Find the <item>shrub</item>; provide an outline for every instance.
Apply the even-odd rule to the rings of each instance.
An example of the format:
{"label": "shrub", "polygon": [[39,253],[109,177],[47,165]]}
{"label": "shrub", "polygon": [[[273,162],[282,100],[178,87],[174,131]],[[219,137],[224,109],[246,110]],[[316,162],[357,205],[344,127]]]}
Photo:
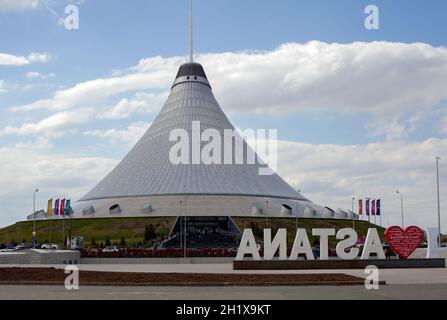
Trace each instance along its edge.
{"label": "shrub", "polygon": [[145,229],[144,238],[145,241],[149,241],[156,238],[156,231],[153,225],[154,224],[148,224],[150,225],[146,225]]}

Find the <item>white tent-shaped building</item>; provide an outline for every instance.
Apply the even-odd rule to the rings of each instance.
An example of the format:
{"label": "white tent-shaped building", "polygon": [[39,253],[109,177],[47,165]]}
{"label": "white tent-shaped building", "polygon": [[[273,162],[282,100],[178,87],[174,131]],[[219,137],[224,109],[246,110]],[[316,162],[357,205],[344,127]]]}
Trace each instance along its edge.
{"label": "white tent-shaped building", "polygon": [[[197,164],[174,164],[170,158],[170,153],[173,147],[179,141],[171,141],[170,136],[173,130],[182,129],[193,137],[193,122],[200,122],[200,130],[215,129],[224,137],[224,129],[235,129],[220,107],[213,94],[212,89],[202,66],[197,63],[187,63],[180,67],[169,96],[164,106],[148,130],[127,155],[110,173],[79,201],[73,204],[74,218],[125,216],[229,216],[267,216],[271,217],[302,216],[311,211],[315,217],[323,217],[324,208],[314,204],[295,190],[278,175],[259,175],[259,168],[265,168],[265,164],[260,163],[224,164],[224,154],[228,147],[222,143],[221,164],[205,164],[201,161]],[[236,142],[229,146],[234,155]],[[189,160],[193,157],[194,150],[190,147]],[[244,153],[249,147],[243,140]]]}

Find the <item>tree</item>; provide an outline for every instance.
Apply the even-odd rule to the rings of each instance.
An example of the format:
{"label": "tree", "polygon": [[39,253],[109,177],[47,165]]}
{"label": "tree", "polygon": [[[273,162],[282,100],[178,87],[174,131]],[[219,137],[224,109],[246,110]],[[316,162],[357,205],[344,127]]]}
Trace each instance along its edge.
{"label": "tree", "polygon": [[125,237],[121,237],[120,246],[124,246],[122,247],[126,246],[126,242],[124,238]]}
{"label": "tree", "polygon": [[144,238],[145,241],[149,241],[156,238],[156,231],[153,225],[154,224],[148,224],[150,225],[146,225],[145,229]]}
{"label": "tree", "polygon": [[92,237],[91,240],[91,246],[94,247],[96,246],[96,241],[95,237]]}
{"label": "tree", "polygon": [[250,222],[250,227],[252,230],[255,237],[262,238],[263,236],[263,229],[261,229],[257,223],[253,221]]}
{"label": "tree", "polygon": [[105,244],[104,244],[107,248],[107,246],[111,246],[111,242],[109,237],[106,237]]}

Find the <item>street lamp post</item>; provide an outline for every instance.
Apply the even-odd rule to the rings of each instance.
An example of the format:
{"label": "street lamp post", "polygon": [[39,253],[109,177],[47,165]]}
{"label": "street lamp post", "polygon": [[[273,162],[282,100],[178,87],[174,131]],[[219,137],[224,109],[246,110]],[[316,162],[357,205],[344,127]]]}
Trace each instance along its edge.
{"label": "street lamp post", "polygon": [[184,238],[183,231],[183,225],[182,221],[183,221],[182,217],[183,213],[183,209],[182,206],[183,202],[181,199],[179,202],[180,206],[179,217],[179,231],[180,245],[180,249],[183,249],[183,236]]}
{"label": "street lamp post", "polygon": [[36,230],[35,218],[36,212],[36,194],[39,190],[37,187],[34,191],[33,196],[33,248],[35,248]]}
{"label": "street lamp post", "polygon": [[353,229],[355,230],[355,220],[354,205],[355,197],[353,197],[352,200],[352,209],[353,217],[352,221],[353,225]]}
{"label": "street lamp post", "polygon": [[437,198],[438,218],[438,246],[441,247],[441,243],[442,241],[441,236],[442,238],[441,227],[441,217],[440,210],[440,192],[439,173],[439,160],[441,160],[441,158],[437,156],[436,159],[436,165],[437,185]]}
{"label": "street lamp post", "polygon": [[404,228],[404,216],[403,201],[403,197],[402,193],[398,190],[396,192],[399,196],[400,194],[401,202],[401,214],[402,224],[402,228]]}
{"label": "street lamp post", "polygon": [[185,197],[184,214],[184,258],[188,257],[187,256],[187,224],[186,207],[186,199]]}
{"label": "street lamp post", "polygon": [[266,217],[266,228],[268,228],[269,221],[268,218],[269,202],[270,201],[266,200],[266,213],[265,211]]}

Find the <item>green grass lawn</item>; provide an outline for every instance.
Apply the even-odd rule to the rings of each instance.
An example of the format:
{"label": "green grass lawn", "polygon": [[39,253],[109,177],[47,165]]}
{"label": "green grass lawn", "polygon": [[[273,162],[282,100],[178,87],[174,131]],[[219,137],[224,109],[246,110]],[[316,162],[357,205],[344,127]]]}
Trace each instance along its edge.
{"label": "green grass lawn", "polygon": [[[97,245],[109,238],[110,242],[119,244],[123,237],[128,246],[132,246],[143,242],[145,230],[145,227],[152,224],[158,237],[167,235],[175,221],[176,217],[124,217],[122,218],[100,218],[53,220],[50,233],[50,221],[36,221],[36,231],[39,244],[40,243],[50,242],[58,244],[62,244],[63,240],[63,226],[65,226],[65,235],[68,235],[67,227],[70,226],[72,231],[72,236],[84,236],[84,246],[91,246],[93,237]],[[33,225],[33,221],[25,221],[0,229],[0,243],[25,242],[30,243],[32,237]],[[342,228],[352,228],[352,220],[316,219],[308,219],[298,218],[298,226],[301,228],[306,228],[308,233],[309,239],[313,242],[314,238],[311,233],[312,228],[333,228],[338,230]],[[234,217],[235,222],[241,230],[253,227],[255,236],[262,240],[263,234],[263,230],[266,226],[266,218]],[[274,233],[278,228],[286,228],[288,231],[288,240],[291,245],[295,237],[296,222],[295,218],[268,218],[268,227],[273,229]],[[367,229],[369,225],[367,221],[355,221],[355,228],[359,235],[366,235]],[[377,227],[380,236],[383,237],[384,228]],[[330,237],[331,245],[336,243],[335,237]]]}
{"label": "green grass lawn", "polygon": [[[176,218],[174,217],[143,217],[139,218],[103,218],[81,219],[73,219],[46,221],[36,221],[36,232],[39,243],[50,242],[60,244],[63,242],[63,228],[65,225],[65,237],[68,234],[67,227],[70,226],[72,231],[72,236],[84,236],[84,246],[90,246],[93,238],[97,244],[104,241],[108,238],[113,243],[120,243],[122,237],[125,239],[127,245],[135,245],[143,241],[145,229],[146,226],[151,224],[155,227],[155,232],[160,236],[167,235]],[[0,230],[0,243],[10,243],[15,242],[20,243],[24,240],[29,243],[32,242],[33,221],[23,221],[7,227]]]}

